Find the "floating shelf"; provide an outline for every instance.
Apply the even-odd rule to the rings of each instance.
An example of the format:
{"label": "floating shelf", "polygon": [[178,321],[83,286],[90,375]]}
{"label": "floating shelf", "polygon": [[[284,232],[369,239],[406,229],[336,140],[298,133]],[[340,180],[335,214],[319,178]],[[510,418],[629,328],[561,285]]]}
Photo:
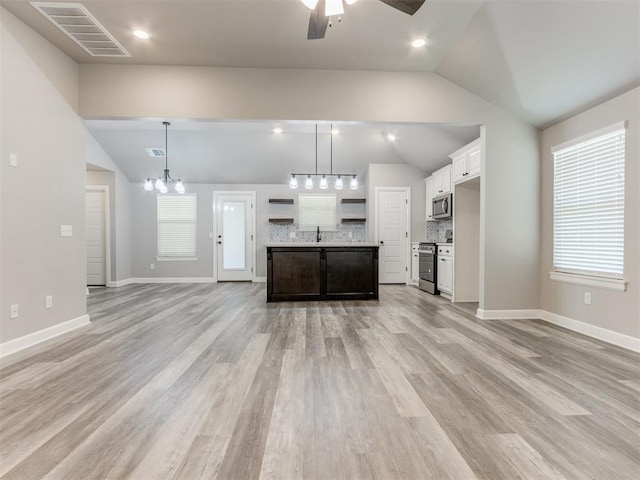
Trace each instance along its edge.
{"label": "floating shelf", "polygon": [[366,199],[364,198],[342,198],[341,201],[342,204],[361,204],[366,203]]}
{"label": "floating shelf", "polygon": [[278,204],[294,204],[294,200],[292,199],[272,198],[271,197],[268,201],[269,203]]}
{"label": "floating shelf", "polygon": [[341,223],[364,223],[366,222],[366,218],[343,218],[342,220],[341,218]]}
{"label": "floating shelf", "polygon": [[281,224],[293,224],[294,222],[293,218],[269,218],[268,222],[270,223]]}

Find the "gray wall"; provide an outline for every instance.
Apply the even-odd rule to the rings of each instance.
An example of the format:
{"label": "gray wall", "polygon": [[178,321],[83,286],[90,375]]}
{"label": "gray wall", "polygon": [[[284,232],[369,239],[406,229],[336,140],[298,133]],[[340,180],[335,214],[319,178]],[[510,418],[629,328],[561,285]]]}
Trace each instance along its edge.
{"label": "gray wall", "polygon": [[[486,309],[534,309],[539,307],[539,284],[540,161],[538,131],[519,119],[435,74],[426,73],[229,68],[99,65],[81,65],[81,112],[88,117],[126,118],[271,119],[383,122],[451,123],[482,125],[485,162],[483,167],[481,208],[483,221],[481,232],[481,271],[484,287],[480,295],[480,307]],[[331,92],[330,100],[316,92]]]}
{"label": "gray wall", "polygon": [[367,208],[369,221],[367,225],[369,239],[375,240],[375,187],[411,187],[411,241],[424,241],[426,228],[425,223],[426,192],[424,180],[428,174],[411,165],[375,164],[371,164],[368,169],[367,176]]}
{"label": "gray wall", "polygon": [[[130,181],[89,132],[86,132],[86,160],[87,164],[96,166],[111,172],[111,177],[102,177],[113,179],[110,183],[111,232],[112,242],[111,246],[112,256],[111,261],[112,265],[111,276],[113,281],[128,279],[132,277],[132,246],[133,238],[132,229],[133,225],[132,202],[132,185]],[[95,184],[96,177],[87,176],[87,184]]]}
{"label": "gray wall", "polygon": [[[542,222],[541,241],[542,247],[540,281],[541,287],[541,308],[547,311],[638,338],[640,338],[640,292],[638,284],[640,280],[640,235],[640,196],[638,187],[640,180],[640,88],[636,88],[618,97],[547,129],[542,134]],[[608,290],[569,284],[550,280],[549,273],[552,269],[553,241],[553,158],[550,149],[554,146],[624,120],[629,120],[626,132],[625,197],[624,278],[628,283],[627,291],[622,293]],[[583,304],[583,295],[586,290],[592,293],[592,305]]]}
{"label": "gray wall", "polygon": [[[6,11],[0,7],[0,68],[2,72],[0,91],[1,138],[0,167],[0,221],[2,236],[0,251],[0,342],[4,342],[83,316],[86,312],[85,195],[84,128],[76,112],[79,80],[77,64]],[[73,237],[60,237],[60,224],[73,225]],[[16,319],[8,318],[11,304],[19,304],[20,316]],[[9,152],[18,154],[19,168],[9,167]],[[54,308],[45,309],[46,295],[54,295]]]}
{"label": "gray wall", "polygon": [[[133,212],[134,218],[133,253],[133,277],[140,278],[213,277],[213,240],[208,236],[213,230],[214,215],[213,202],[213,192],[230,191],[256,191],[256,277],[266,277],[266,244],[269,240],[269,230],[268,217],[292,217],[297,220],[297,196],[299,191],[291,191],[283,180],[283,184],[272,185],[186,184],[187,193],[197,193],[197,261],[156,261],[156,193],[144,191],[141,184],[133,184]],[[338,194],[338,202],[343,198],[365,198],[365,186],[361,184],[358,190],[353,191],[347,188]],[[296,198],[294,206],[268,204],[268,198]],[[150,269],[150,263],[155,263],[155,270]],[[310,191],[321,191],[316,188]]]}

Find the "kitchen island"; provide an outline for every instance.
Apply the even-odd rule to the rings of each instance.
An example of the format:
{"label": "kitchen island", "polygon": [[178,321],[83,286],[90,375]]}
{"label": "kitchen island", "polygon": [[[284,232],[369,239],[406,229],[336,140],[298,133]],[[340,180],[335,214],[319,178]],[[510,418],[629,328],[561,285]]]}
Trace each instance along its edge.
{"label": "kitchen island", "polygon": [[350,243],[321,243],[275,243],[267,245],[267,302],[286,301],[331,300],[378,300],[378,244],[358,242]]}

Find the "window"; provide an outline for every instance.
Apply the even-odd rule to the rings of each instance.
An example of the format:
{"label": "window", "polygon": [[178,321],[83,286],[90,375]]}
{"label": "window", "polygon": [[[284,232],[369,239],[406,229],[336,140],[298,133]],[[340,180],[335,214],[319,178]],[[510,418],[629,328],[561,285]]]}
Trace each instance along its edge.
{"label": "window", "polygon": [[298,228],[301,230],[315,230],[319,226],[322,231],[336,231],[336,194],[299,194],[299,224]]}
{"label": "window", "polygon": [[[553,265],[555,272],[619,279],[623,276],[624,242],[625,137],[625,123],[620,123],[556,147],[552,149],[554,160],[554,206]],[[606,286],[602,282],[597,286]]]}
{"label": "window", "polygon": [[158,259],[174,260],[196,259],[196,195],[157,195],[157,247]]}

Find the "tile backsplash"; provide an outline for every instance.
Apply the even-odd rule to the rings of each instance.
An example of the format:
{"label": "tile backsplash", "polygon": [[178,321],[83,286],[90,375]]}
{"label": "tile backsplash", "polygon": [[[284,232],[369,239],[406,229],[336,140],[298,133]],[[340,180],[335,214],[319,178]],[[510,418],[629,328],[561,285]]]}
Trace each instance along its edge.
{"label": "tile backsplash", "polygon": [[[298,230],[297,225],[293,224],[286,224],[284,225],[269,223],[269,242],[274,243],[281,242],[285,243],[298,242],[316,242],[316,231],[306,231]],[[336,231],[321,231],[320,235],[323,242],[362,242],[366,241],[366,230],[364,222],[363,224],[339,224]],[[292,232],[296,234],[295,238],[289,237]],[[349,239],[349,232],[353,236]]]}
{"label": "tile backsplash", "polygon": [[426,222],[426,242],[435,242],[437,243],[446,242],[446,230],[452,230],[452,219],[446,219],[448,220],[432,221]]}

